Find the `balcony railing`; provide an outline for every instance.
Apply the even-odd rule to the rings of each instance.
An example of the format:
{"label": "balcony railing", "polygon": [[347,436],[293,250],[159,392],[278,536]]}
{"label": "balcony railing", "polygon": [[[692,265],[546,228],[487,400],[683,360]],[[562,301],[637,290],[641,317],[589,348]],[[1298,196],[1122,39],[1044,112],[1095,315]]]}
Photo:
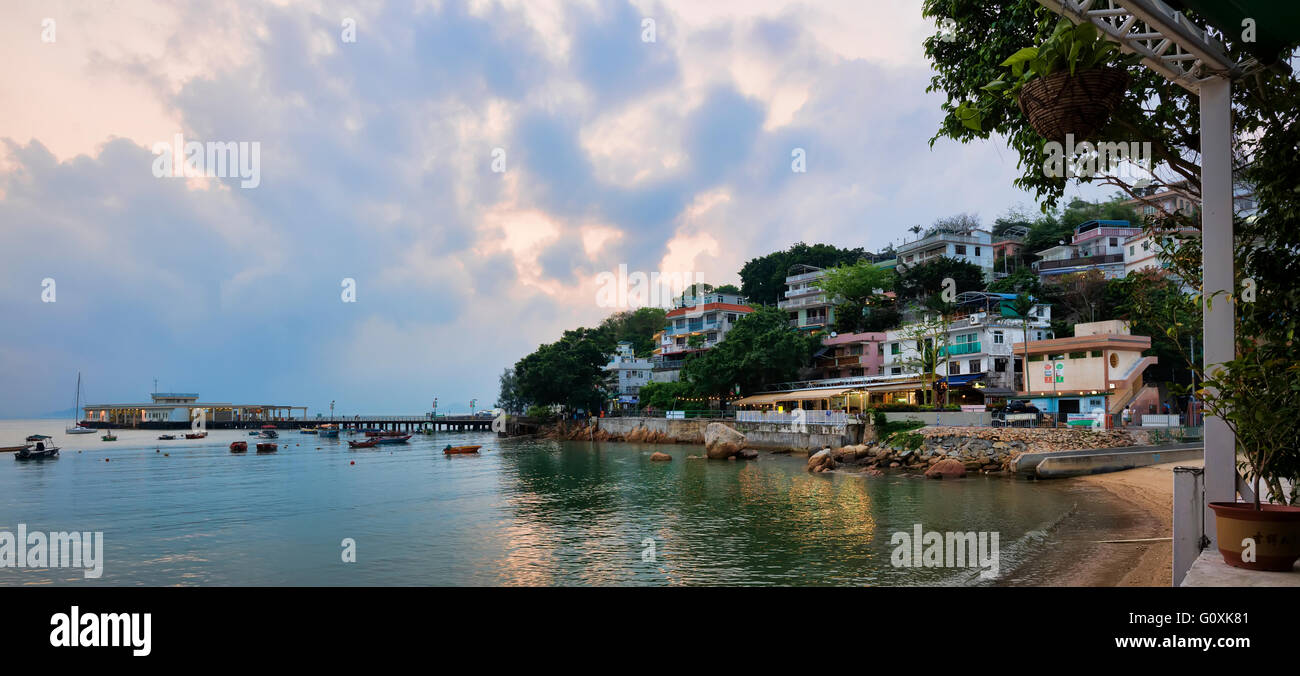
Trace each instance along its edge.
{"label": "balcony railing", "polygon": [[809,272],[784,278],[787,284],[800,282],[808,280],[817,279],[822,277],[826,274],[824,270],[816,270],[818,271]]}
{"label": "balcony railing", "polygon": [[778,301],[778,308],[784,310],[799,308],[807,306],[817,306],[829,304],[823,293],[811,296],[808,296],[792,299]]}
{"label": "balcony railing", "polygon": [[972,354],[981,352],[981,345],[979,341],[974,342],[956,343],[939,349],[939,356],[955,356],[967,354]]}
{"label": "balcony railing", "polygon": [[1059,260],[1051,260],[1039,261],[1036,265],[1039,271],[1071,267],[1089,266],[1113,263],[1123,263],[1123,254],[1106,254],[1085,257],[1081,257]]}

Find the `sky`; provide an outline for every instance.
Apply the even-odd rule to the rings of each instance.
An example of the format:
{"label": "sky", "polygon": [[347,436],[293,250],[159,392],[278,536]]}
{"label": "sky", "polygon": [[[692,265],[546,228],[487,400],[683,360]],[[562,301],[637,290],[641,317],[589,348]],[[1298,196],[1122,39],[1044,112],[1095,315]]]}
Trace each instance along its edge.
{"label": "sky", "polygon": [[[1016,156],[997,138],[980,143],[929,142],[941,118],[941,95],[925,93],[931,73],[920,42],[938,29],[913,2],[483,0],[470,2],[6,2],[0,13],[0,277],[0,418],[30,417],[71,408],[78,371],[91,403],[139,402],[154,389],[198,393],[207,401],[304,405],[316,412],[411,414],[468,410],[495,402],[501,370],[570,327],[593,325],[618,308],[598,301],[601,273],[619,270],[700,275],[709,284],[737,283],[743,262],[801,241],[876,250],[941,217],[970,211],[988,223],[1011,207],[1036,210],[1034,198],[1014,188]],[[245,143],[248,173],[229,167],[213,176],[172,176],[158,166],[179,133],[187,143]],[[792,170],[799,150],[806,172]]]}

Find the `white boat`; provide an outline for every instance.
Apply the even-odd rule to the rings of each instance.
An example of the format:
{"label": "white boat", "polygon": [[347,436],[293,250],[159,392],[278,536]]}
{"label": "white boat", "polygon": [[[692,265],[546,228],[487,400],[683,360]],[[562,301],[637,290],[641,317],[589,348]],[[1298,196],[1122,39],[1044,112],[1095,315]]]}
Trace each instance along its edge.
{"label": "white boat", "polygon": [[80,408],[79,404],[79,400],[81,388],[81,377],[79,371],[78,375],[77,388],[73,414],[74,414],[74,426],[65,429],[65,434],[87,434],[95,432],[95,429],[82,426],[77,419]]}

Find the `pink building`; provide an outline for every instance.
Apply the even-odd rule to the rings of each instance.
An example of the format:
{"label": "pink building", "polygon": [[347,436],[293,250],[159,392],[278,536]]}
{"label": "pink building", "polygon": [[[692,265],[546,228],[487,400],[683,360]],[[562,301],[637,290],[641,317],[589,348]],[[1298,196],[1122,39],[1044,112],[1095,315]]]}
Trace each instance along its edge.
{"label": "pink building", "polygon": [[815,361],[819,378],[825,379],[877,375],[881,374],[884,357],[883,347],[887,335],[883,332],[862,332],[823,338],[823,349]]}

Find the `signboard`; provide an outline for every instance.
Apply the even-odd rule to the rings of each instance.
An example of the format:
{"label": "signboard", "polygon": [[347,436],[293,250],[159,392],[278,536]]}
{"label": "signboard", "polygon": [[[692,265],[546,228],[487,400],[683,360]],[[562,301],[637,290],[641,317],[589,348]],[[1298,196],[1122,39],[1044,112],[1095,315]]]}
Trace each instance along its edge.
{"label": "signboard", "polygon": [[671,410],[665,412],[665,417],[671,419],[686,419],[686,412],[683,410]]}

